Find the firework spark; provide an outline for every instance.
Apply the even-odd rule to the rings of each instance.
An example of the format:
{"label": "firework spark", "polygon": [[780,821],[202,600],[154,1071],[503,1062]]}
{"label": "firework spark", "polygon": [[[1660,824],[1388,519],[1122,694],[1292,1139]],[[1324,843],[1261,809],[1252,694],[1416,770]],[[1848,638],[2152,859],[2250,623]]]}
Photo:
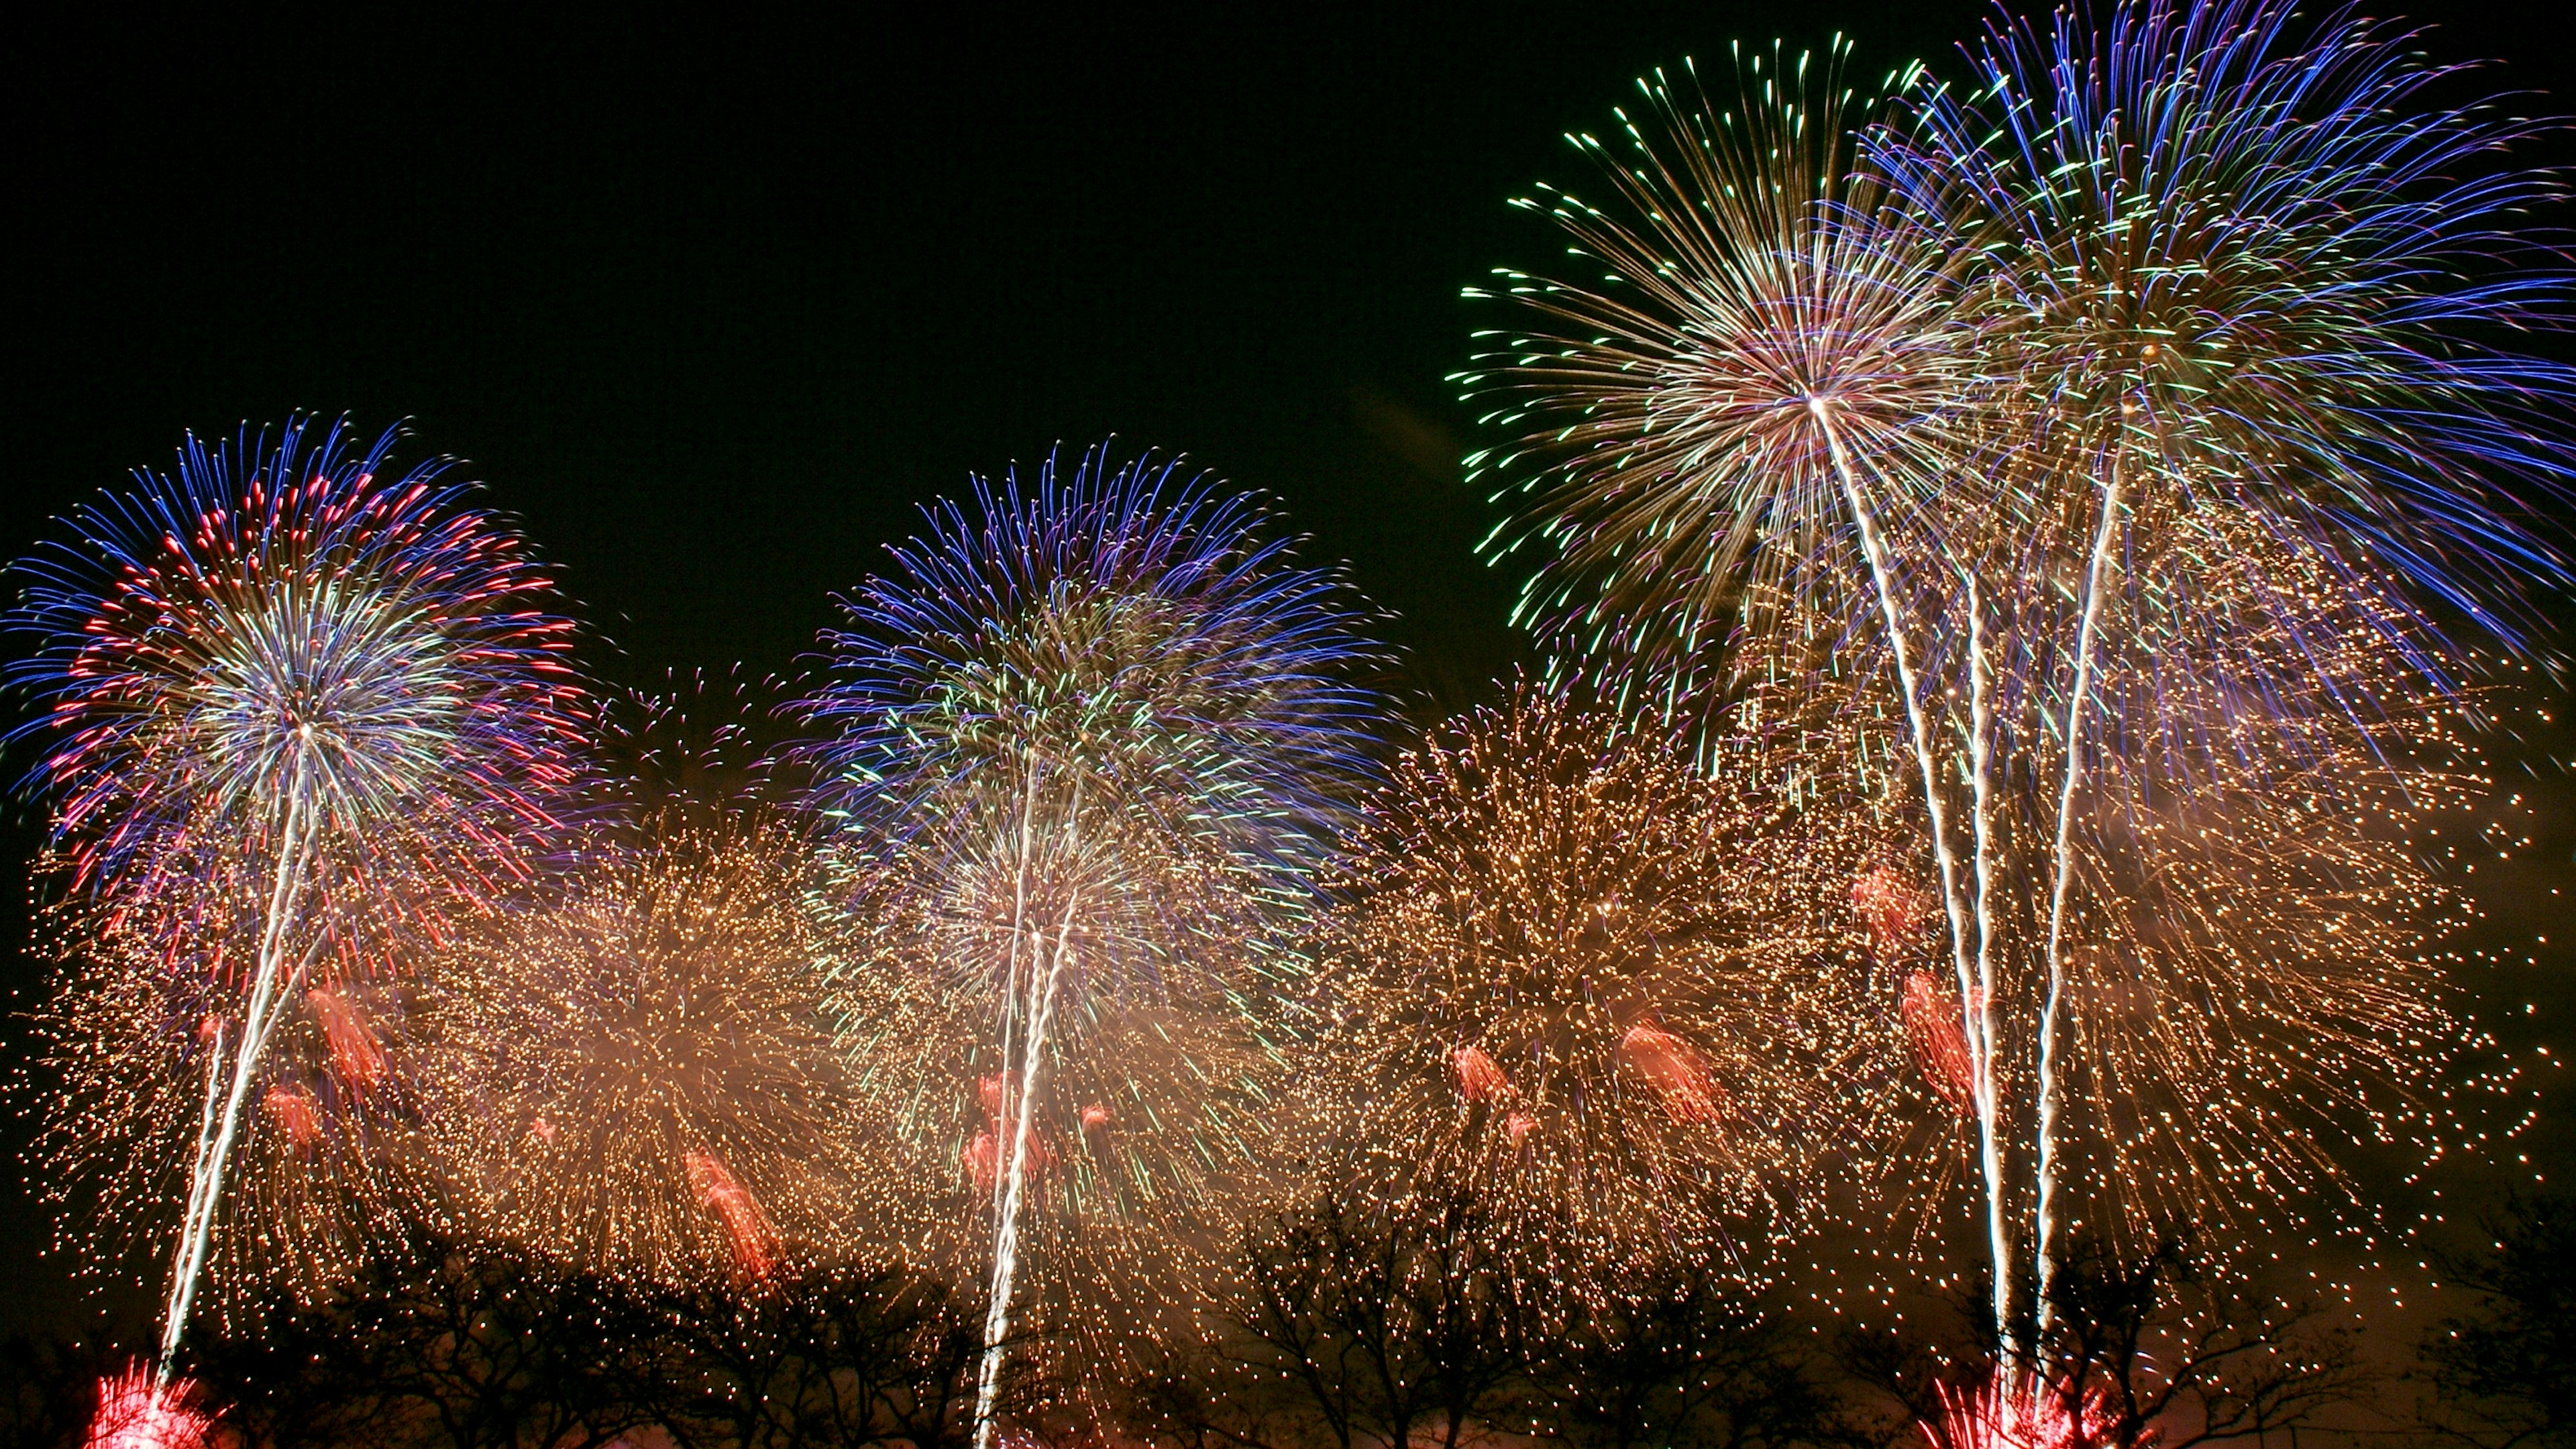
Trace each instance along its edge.
{"label": "firework spark", "polygon": [[133,491],[103,497],[74,515],[74,537],[19,565],[32,582],[11,622],[39,645],[13,675],[48,705],[38,783],[53,794],[52,831],[80,910],[156,950],[201,1050],[156,1059],[131,1051],[120,1062],[138,1073],[202,1070],[205,1084],[184,1174],[188,1185],[164,1322],[165,1359],[182,1333],[226,1209],[228,1170],[245,1133],[310,1145],[326,1116],[264,1066],[281,1033],[309,1016],[335,1046],[343,1085],[362,1094],[380,1071],[353,984],[384,974],[403,942],[439,935],[448,919],[525,876],[532,848],[560,825],[552,803],[573,778],[574,695],[563,659],[570,626],[545,612],[549,581],[493,516],[467,507],[437,460],[382,479],[394,433],[361,450],[343,427],[298,423],[225,446],[185,445],[175,475],[138,474]]}
{"label": "firework spark", "polygon": [[[121,1270],[139,1246],[166,1244],[172,1182],[197,1152],[210,1114],[223,1110],[208,1084],[224,1082],[225,1013],[239,1010],[239,987],[192,968],[146,915],[118,916],[76,896],[48,910],[46,950],[70,965],[34,1016],[42,1069],[52,1084],[35,1148],[49,1192],[62,1207],[65,1242],[91,1272]],[[398,1062],[409,1058],[409,1010],[398,981],[350,976],[285,1002],[255,1069],[227,1173],[228,1231],[212,1237],[201,1271],[226,1289],[211,1305],[225,1312],[240,1298],[271,1289],[302,1297],[347,1278],[368,1247],[426,1201],[414,1150],[418,1100]]]}
{"label": "firework spark", "polygon": [[915,1141],[938,1146],[987,1205],[992,1279],[978,1410],[978,1442],[988,1444],[1026,1242],[1049,1264],[1051,1292],[1090,1291],[1133,1275],[1090,1270],[1208,1238],[1220,1196],[1210,1184],[1248,1171],[1271,1115],[1300,963],[1288,945],[1309,911],[1312,871],[1331,851],[1343,787],[1359,775],[1370,702],[1347,678],[1369,653],[1352,631],[1358,617],[1330,574],[1293,568],[1260,507],[1150,456],[1117,468],[1097,449],[1068,477],[1050,460],[1030,483],[977,484],[975,516],[950,503],[931,511],[929,536],[895,549],[895,567],[847,600],[852,628],[826,638],[836,679],[810,706],[831,737],[813,761],[825,806],[842,814],[854,892],[887,950],[848,982],[849,1038]]}

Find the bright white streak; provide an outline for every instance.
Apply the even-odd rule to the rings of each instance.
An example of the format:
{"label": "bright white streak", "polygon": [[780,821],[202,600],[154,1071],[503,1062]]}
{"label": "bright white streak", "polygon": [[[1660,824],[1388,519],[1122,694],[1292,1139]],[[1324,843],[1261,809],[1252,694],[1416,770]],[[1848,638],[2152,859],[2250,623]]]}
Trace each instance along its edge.
{"label": "bright white streak", "polygon": [[1904,700],[1924,793],[1950,930],[1963,1013],[1969,1023],[1972,1059],[1977,1068],[1974,1096],[1978,1115],[1980,1162],[1986,1186],[1988,1232],[1994,1279],[1993,1308],[1999,1336],[2010,1323],[2011,1257],[2005,1211],[1996,1095],[1992,1075],[1991,1007],[1982,1020],[1969,1005],[1977,992],[1966,944],[1967,922],[1930,737],[1895,596],[1887,548],[1863,499],[1855,473],[1825,397],[1810,396],[1807,407],[1822,429],[1872,576],[1879,607]]}
{"label": "bright white streak", "polygon": [[[1070,892],[1057,924],[1054,951],[1042,978],[1038,964],[1049,957],[1044,932],[1026,926],[1028,892],[1033,865],[1039,767],[1034,753],[1025,765],[1014,898],[1008,1007],[1004,1012],[1001,1072],[1003,1090],[994,1125],[998,1133],[1012,1116],[1014,1089],[1017,1109],[1008,1170],[996,1177],[994,1257],[978,1382],[975,1434],[976,1449],[989,1449],[997,1426],[995,1416],[1015,1288],[1020,1206],[1024,1188],[1030,1120],[1068,940],[1082,893]],[[1031,999],[1025,1008],[1020,998],[1020,943],[1024,936],[1030,943],[1026,977]],[[1065,834],[1072,835],[1081,810],[1078,788],[1066,811]],[[1014,1071],[1013,1048],[1016,1040],[1026,1066]],[[1031,1024],[1023,1038],[1016,1029],[1024,1013]]]}
{"label": "bright white streak", "polygon": [[[226,1170],[242,1110],[284,996],[280,982],[286,924],[301,891],[310,837],[308,763],[312,747],[310,724],[298,727],[301,738],[280,841],[280,851],[263,929],[257,971],[234,1056],[230,1087],[214,1140],[207,1144],[201,1127],[199,1152],[192,1166],[189,1200],[171,1292],[167,1303],[157,1375],[163,1386],[169,1381],[213,1235]],[[215,1060],[210,1066],[210,1085],[222,1059],[222,1035],[219,1028],[214,1044]],[[294,973],[301,977],[310,955]]]}
{"label": "bright white streak", "polygon": [[2071,828],[2081,765],[2080,729],[2091,680],[2094,641],[2105,576],[2109,570],[2122,492],[2119,445],[2116,441],[2102,494],[2101,513],[2087,573],[2086,592],[2079,628],[2072,697],[2068,706],[2064,738],[2066,766],[2059,800],[2055,839],[2056,859],[2047,950],[2047,991],[2042,1013],[2038,1060],[2038,1116],[2036,1228],[2037,1324],[2045,1332],[2052,1320],[2049,1298],[2054,1278],[2052,1248],[2056,1170],[2055,1135],[2059,1090],[2054,1069],[2064,975],[2060,943],[2071,876]]}

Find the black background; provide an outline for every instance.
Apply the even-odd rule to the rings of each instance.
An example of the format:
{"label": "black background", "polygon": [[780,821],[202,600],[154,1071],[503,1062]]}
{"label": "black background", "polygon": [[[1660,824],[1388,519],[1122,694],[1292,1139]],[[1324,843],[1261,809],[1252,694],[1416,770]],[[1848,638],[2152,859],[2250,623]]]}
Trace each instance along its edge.
{"label": "black background", "polygon": [[[553,560],[595,631],[589,664],[608,679],[646,684],[674,667],[786,669],[925,500],[1061,444],[1158,445],[1276,496],[1292,525],[1390,611],[1416,713],[1466,702],[1525,651],[1504,622],[1514,581],[1472,556],[1497,514],[1464,484],[1458,457],[1484,440],[1446,382],[1499,310],[1458,296],[1496,265],[1546,266],[1559,250],[1547,226],[1504,205],[1539,179],[1590,181],[1560,133],[1606,127],[1642,70],[1785,35],[1793,47],[1854,35],[1862,83],[1915,56],[1944,68],[1983,12],[1966,1],[1593,4],[1225,11],[1224,20],[1063,7],[1038,15],[954,6],[888,23],[747,18],[720,6],[689,16],[167,16],[99,7],[28,23],[6,37],[9,384],[0,391],[0,554],[15,555],[81,496],[167,458],[185,429],[220,435],[304,408],[417,428],[405,454],[458,453]],[[46,1212],[22,1186],[0,1195],[0,1327],[75,1313],[61,1260],[39,1257]],[[2510,56],[2495,84],[2569,93],[2560,48],[2507,12],[2445,13],[2430,46],[2443,57]],[[2564,787],[2547,779],[2550,836],[2495,907],[2497,939],[2525,941],[2565,912],[2547,890],[2575,883]],[[2491,989],[2523,1044],[2566,1020],[2566,953]],[[25,808],[10,830],[8,944],[24,941]],[[5,985],[22,1011],[39,978],[13,957]],[[6,1107],[13,1150],[31,1106],[22,1087]]]}

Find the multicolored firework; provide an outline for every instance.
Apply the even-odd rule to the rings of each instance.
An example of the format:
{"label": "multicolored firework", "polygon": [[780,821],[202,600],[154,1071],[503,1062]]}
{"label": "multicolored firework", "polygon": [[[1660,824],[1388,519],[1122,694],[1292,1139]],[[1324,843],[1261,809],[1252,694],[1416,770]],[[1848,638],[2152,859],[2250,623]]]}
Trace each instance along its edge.
{"label": "multicolored firework", "polygon": [[[1305,965],[1290,947],[1310,914],[1313,872],[1331,853],[1346,787],[1361,776],[1371,705],[1349,673],[1372,656],[1353,631],[1359,617],[1332,575],[1293,568],[1260,507],[1149,455],[1114,469],[1104,448],[1067,476],[1050,459],[1030,482],[977,483],[975,516],[942,504],[927,536],[895,549],[895,567],[846,601],[852,627],[825,638],[835,679],[809,706],[832,737],[813,758],[821,802],[841,817],[852,888],[889,951],[843,985],[852,1048],[907,1134],[948,1158],[990,1217],[992,1279],[977,1433],[988,1444],[1024,1255],[1042,1264],[1050,1293],[1090,1294],[1133,1277],[1093,1270],[1139,1254],[1185,1255],[1224,1212],[1211,1185],[1255,1166]],[[1096,1312],[1065,1329],[1108,1333]]]}
{"label": "multicolored firework", "polygon": [[560,893],[469,938],[428,973],[425,1052],[439,1103],[429,1122],[449,1184],[479,1229],[599,1271],[673,1285],[768,1279],[783,1259],[834,1262],[857,1233],[892,1230],[884,1208],[887,1162],[861,1163],[846,1112],[852,1089],[823,1014],[825,975],[841,963],[843,935],[820,896],[810,847],[777,823],[690,824],[665,816],[627,840],[598,844]]}
{"label": "multicolored firework", "polygon": [[[1619,155],[1588,135],[1571,138],[1601,168],[1620,204],[1610,211],[1559,191],[1517,204],[1543,210],[1621,285],[1603,289],[1503,271],[1501,292],[1548,318],[1550,331],[1477,334],[1492,350],[1458,382],[1511,402],[1485,422],[1527,432],[1522,447],[1472,455],[1470,476],[1524,479],[1543,499],[1516,530],[1496,533],[1498,555],[1543,554],[1514,616],[1571,661],[1586,661],[1613,697],[1714,715],[1728,706],[1721,671],[1744,673],[1744,633],[1806,635],[1810,654],[1888,623],[1911,587],[1884,533],[1942,491],[1961,446],[1961,401],[1973,396],[1974,332],[1960,320],[1957,279],[1931,234],[1892,209],[1879,185],[1854,173],[1837,52],[1822,65],[1777,53],[1742,57],[1741,104],[1723,109],[1703,98],[1696,70],[1642,82],[1646,120],[1618,113],[1632,147]],[[1901,675],[1915,668],[1900,641],[1894,662]]]}
{"label": "multicolored firework", "polygon": [[1544,465],[1551,490],[1528,536],[1558,545],[1524,611],[1624,689],[1706,716],[1732,704],[1728,678],[1812,679],[1818,698],[1850,701],[1858,759],[1903,761],[1923,858],[1894,864],[1946,928],[1950,983],[1909,975],[1902,1008],[1915,1057],[1965,1110],[1982,1185],[1997,1329],[2044,1320],[2060,1231],[2078,1214],[2131,1224],[2211,1198],[2246,1211],[2331,1160],[2285,1117],[2369,1104],[2364,1132],[2398,1132],[2439,1112],[2437,1062],[2464,1038],[2415,939],[2433,892],[2395,834],[2463,791],[2451,651],[2410,590],[2510,634],[2517,581],[2561,566],[2532,533],[2530,495],[2562,488],[2568,452],[2543,415],[2569,397],[2568,370],[2471,340],[2475,318],[2554,325],[2558,275],[2488,265],[2517,251],[2515,215],[2551,183],[2472,165],[2523,132],[2484,109],[2407,109],[2443,72],[2408,51],[2409,38],[2340,11],[2303,28],[2281,0],[2134,0],[2099,33],[2067,11],[2045,41],[2004,18],[1974,55],[1983,88],[1967,95],[1922,80],[1896,120],[1867,128],[1849,181],[1834,109],[1750,67],[1740,115],[1648,87],[1665,134],[1632,126],[1633,155],[1610,161],[1618,213],[1563,199],[1551,213],[1613,275],[1613,289],[1511,277],[1518,297],[1567,328],[1511,339],[1470,385],[1524,398],[1530,448],[1493,465]]}
{"label": "multicolored firework", "polygon": [[1568,1284],[1669,1255],[1743,1269],[1748,1238],[1782,1230],[1804,1193],[1772,1197],[1844,1136],[1830,1082],[1855,1068],[1831,1055],[1851,1045],[1838,1023],[1866,1003],[1845,894],[1886,824],[1810,776],[1795,750],[1741,751],[1712,775],[1697,765],[1681,735],[1524,685],[1507,706],[1458,720],[1406,755],[1368,809],[1323,976],[1338,1023],[1317,1053],[1328,1105],[1321,1153],[1365,1201],[1394,1203],[1419,1190],[1483,1198],[1525,1273]]}
{"label": "multicolored firework", "polygon": [[[110,1013],[168,1043],[195,1038],[198,1050],[92,1055],[120,1072],[205,1074],[188,1110],[187,1191],[165,1319],[164,1359],[183,1329],[223,1220],[260,1232],[225,1191],[243,1136],[302,1151],[336,1120],[267,1066],[269,1052],[310,1025],[345,1089],[364,1096],[381,1077],[361,1000],[408,941],[442,935],[447,919],[528,876],[530,859],[561,823],[554,803],[573,779],[574,691],[564,659],[570,625],[544,612],[551,585],[511,533],[470,507],[437,460],[382,479],[395,434],[360,451],[343,426],[299,422],[225,446],[185,445],[175,475],[138,474],[134,491],[103,497],[74,515],[75,537],[19,565],[32,582],[11,623],[39,643],[12,675],[45,702],[49,749],[36,778],[55,798],[52,828],[80,911],[98,915],[126,969],[154,956],[165,1005]],[[62,1125],[57,1137],[113,1136],[125,1123]],[[130,1087],[124,1101],[163,1104],[175,1087]],[[99,996],[138,1003],[151,993],[140,984]]]}

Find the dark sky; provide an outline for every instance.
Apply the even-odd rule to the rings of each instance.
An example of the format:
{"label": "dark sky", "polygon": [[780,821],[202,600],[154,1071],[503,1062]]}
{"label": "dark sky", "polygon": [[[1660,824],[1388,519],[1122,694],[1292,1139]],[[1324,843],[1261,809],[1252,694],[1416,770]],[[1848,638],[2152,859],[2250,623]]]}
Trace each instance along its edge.
{"label": "dark sky", "polygon": [[[1504,621],[1510,584],[1471,557],[1494,515],[1460,480],[1474,417],[1444,381],[1497,313],[1457,295],[1497,264],[1545,264],[1558,248],[1544,225],[1505,207],[1537,179],[1589,180],[1559,133],[1603,126],[1643,69],[1785,34],[1794,46],[1852,33],[1864,81],[1918,55],[1941,64],[1982,12],[1964,0],[1586,4],[1230,13],[1222,24],[1056,7],[1046,17],[954,6],[946,22],[753,23],[715,6],[688,20],[410,18],[168,19],[101,7],[6,37],[7,352],[0,555],[16,556],[54,514],[138,464],[163,465],[185,429],[221,434],[303,409],[349,413],[368,430],[409,417],[422,450],[461,454],[551,559],[600,633],[593,666],[622,680],[698,665],[786,668],[923,501],[1006,464],[1117,433],[1263,488],[1385,608],[1416,688],[1454,702],[1519,655]],[[2445,55],[2514,54],[2503,83],[2569,93],[2567,62],[2487,6],[2440,18]],[[41,1216],[15,1191],[0,1207],[0,1311],[12,1322],[61,1302],[58,1271],[31,1258]],[[9,944],[22,940],[23,826],[11,838]]]}

